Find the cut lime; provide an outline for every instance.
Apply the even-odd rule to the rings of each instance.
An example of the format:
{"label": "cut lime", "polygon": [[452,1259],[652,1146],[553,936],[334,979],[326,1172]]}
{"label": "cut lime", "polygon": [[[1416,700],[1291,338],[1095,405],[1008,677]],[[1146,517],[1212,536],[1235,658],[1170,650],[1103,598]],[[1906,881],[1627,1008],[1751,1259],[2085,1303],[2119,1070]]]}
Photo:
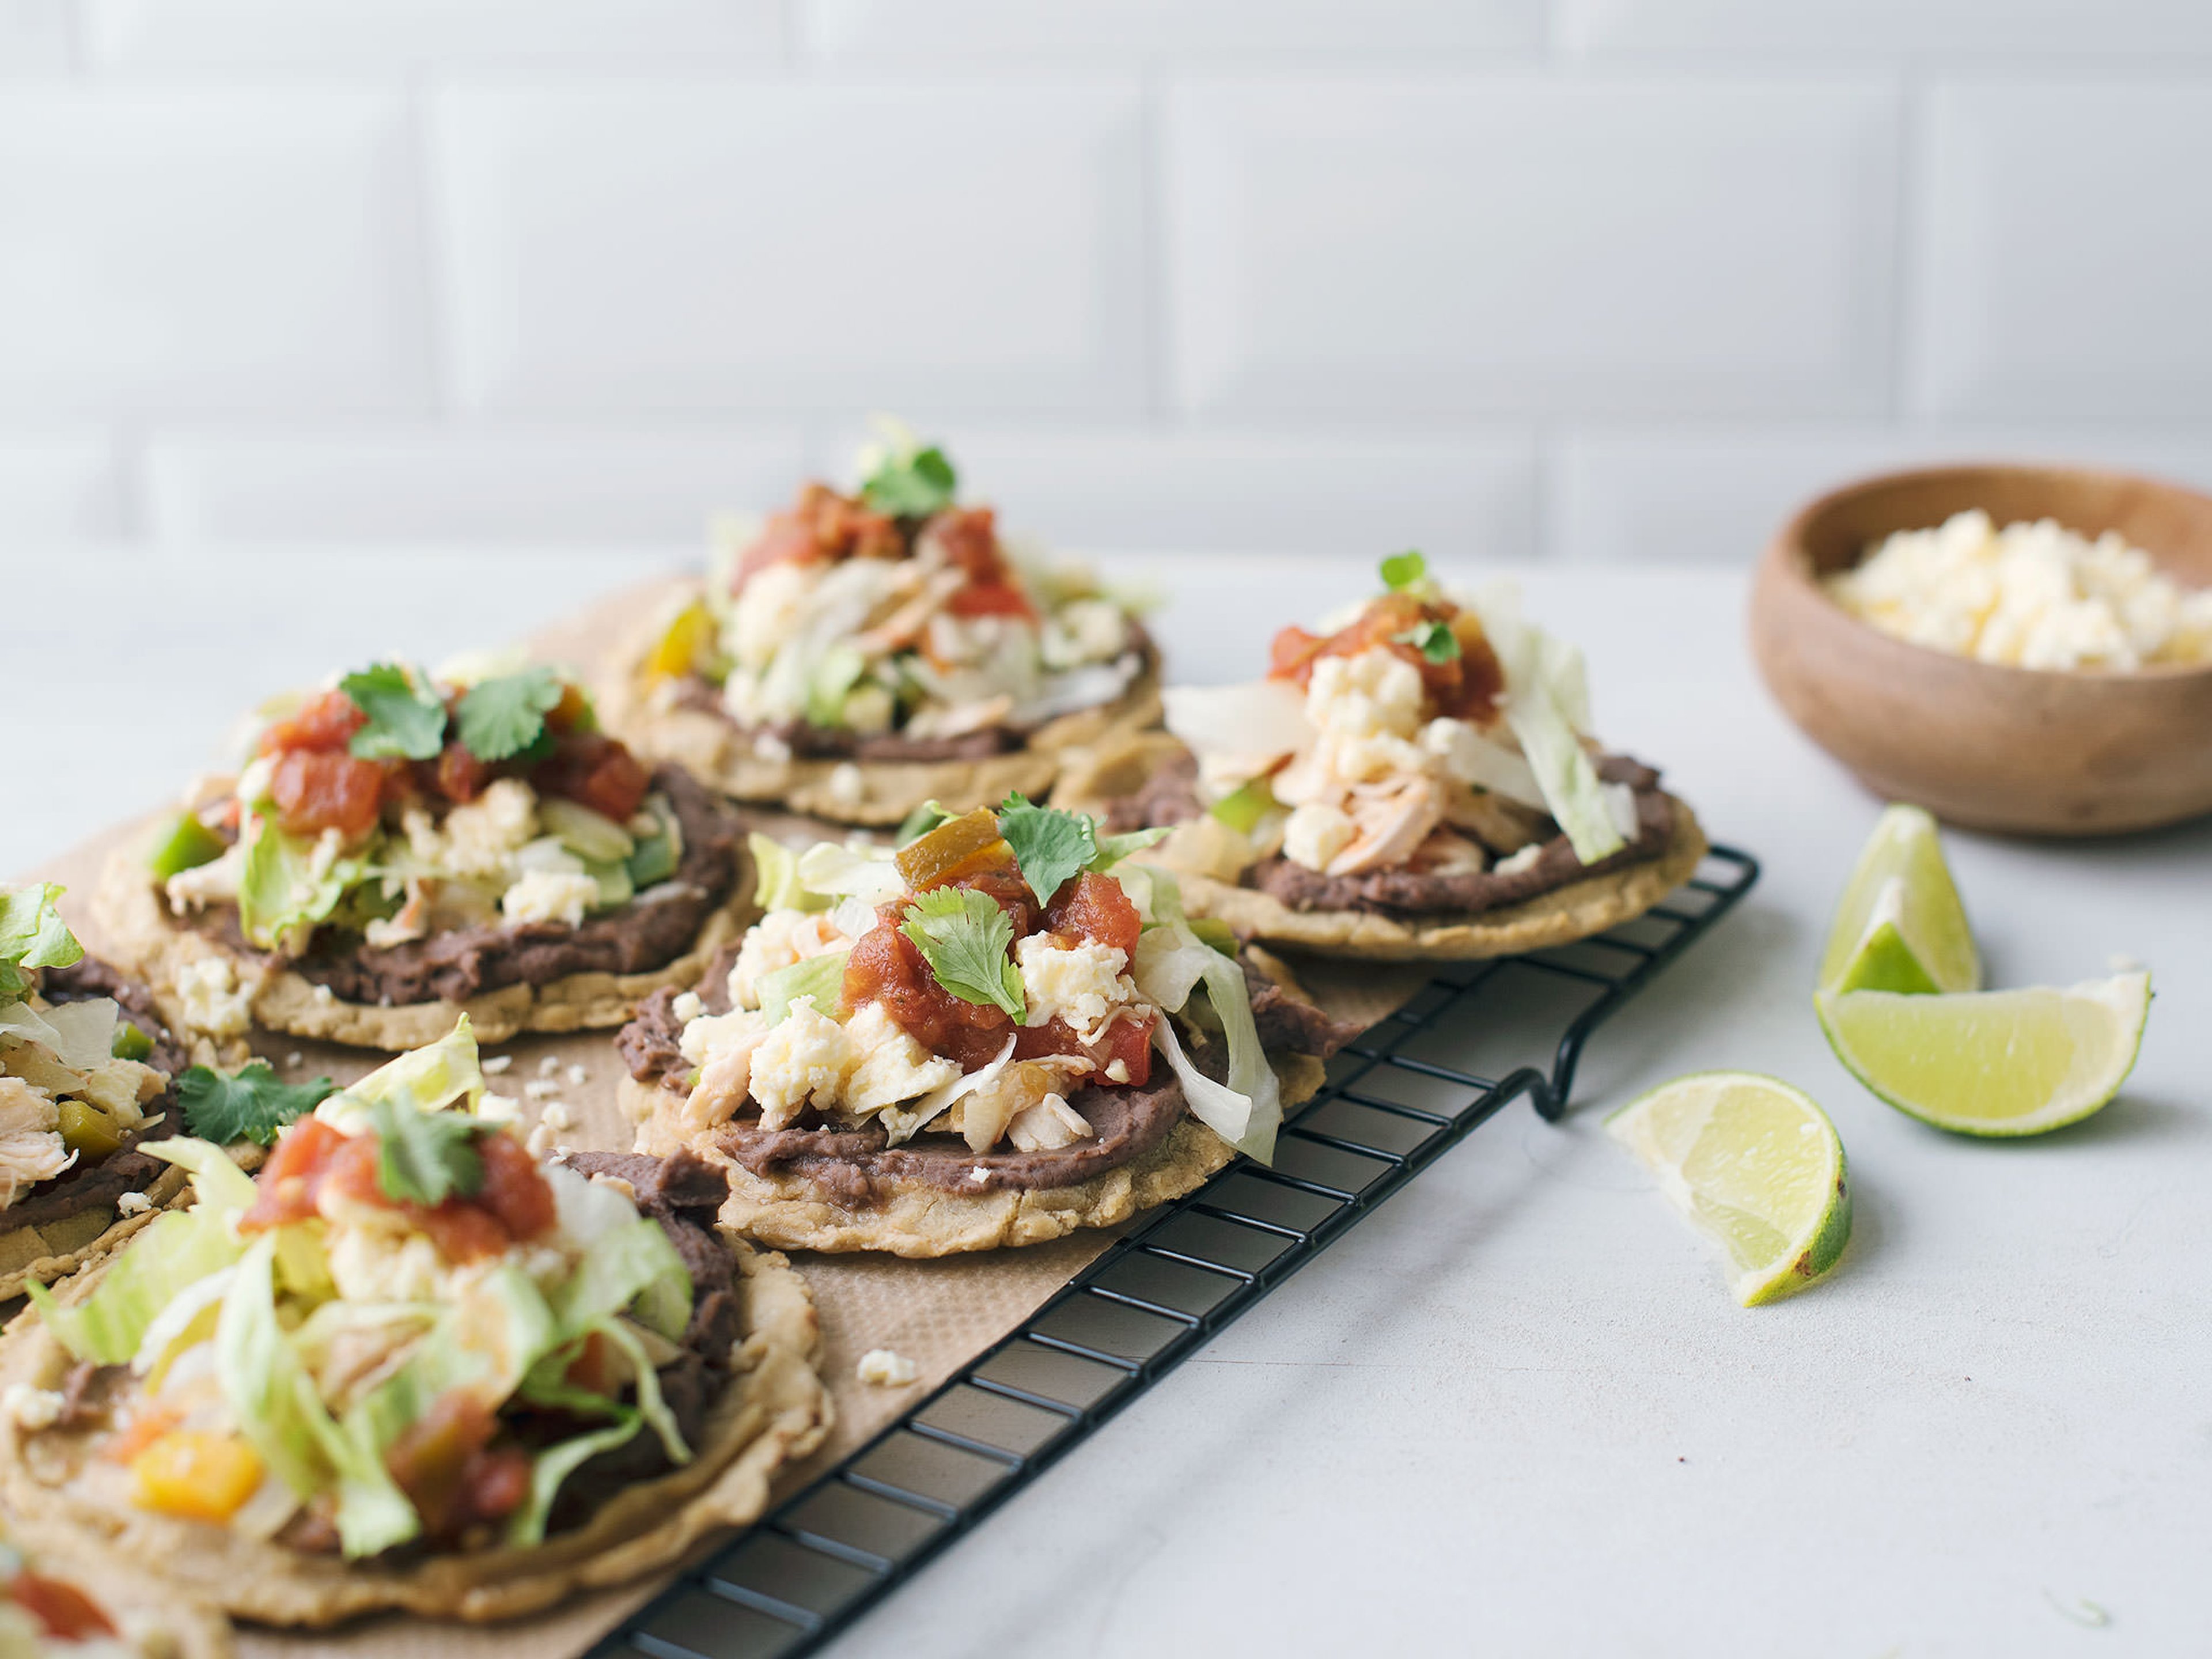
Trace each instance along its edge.
{"label": "cut lime", "polygon": [[1894,804],[1885,810],[1850,877],[1839,902],[1820,963],[1818,987],[1823,992],[1856,990],[1973,992],[1981,987],[1981,965],[1966,918],[1944,860],[1936,821],[1921,808]]}
{"label": "cut lime", "polygon": [[2112,1100],[2136,1063],[2152,994],[2148,973],[2132,972],[2066,988],[2045,988],[1933,997],[1865,990],[1820,994],[1815,1000],[1822,1026],[1838,1057],[1870,1091],[1897,1109],[1942,1128],[1984,1137],[2037,1134],[2088,1117]]}
{"label": "cut lime", "polygon": [[1607,1121],[1607,1131],[1651,1170],[1670,1201],[1724,1249],[1732,1291],[1744,1306],[1775,1300],[1803,1288],[1835,1265],[1849,1237],[1851,1212],[1844,1150],[1831,1121],[1804,1092],[1769,1076],[1742,1072],[1710,1072],[1678,1078],[1632,1101]]}

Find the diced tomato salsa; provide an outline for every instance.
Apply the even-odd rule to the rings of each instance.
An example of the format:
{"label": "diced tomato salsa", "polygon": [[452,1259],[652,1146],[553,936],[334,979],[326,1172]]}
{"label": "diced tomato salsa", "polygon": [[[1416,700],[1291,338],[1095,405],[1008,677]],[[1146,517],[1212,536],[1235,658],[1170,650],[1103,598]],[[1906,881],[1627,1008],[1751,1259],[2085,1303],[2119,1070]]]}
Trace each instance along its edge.
{"label": "diced tomato salsa", "polygon": [[472,1526],[502,1518],[520,1506],[529,1494],[532,1459],[520,1445],[493,1446],[501,1425],[493,1408],[466,1389],[453,1389],[437,1398],[421,1418],[401,1431],[386,1453],[386,1467],[421,1516],[428,1537],[449,1540]]}
{"label": "diced tomato salsa", "polygon": [[556,1223],[556,1206],[551,1189],[529,1154],[513,1137],[495,1129],[479,1135],[474,1143],[483,1164],[483,1185],[471,1196],[453,1195],[434,1206],[392,1198],[379,1182],[380,1140],[373,1133],[349,1137],[323,1120],[309,1116],[284,1131],[257,1178],[257,1199],[239,1223],[240,1232],[252,1232],[314,1217],[325,1185],[354,1201],[398,1211],[411,1226],[428,1236],[447,1261],[459,1264],[499,1254],[513,1243],[541,1237]]}
{"label": "diced tomato salsa", "polygon": [[[1280,629],[1271,644],[1269,675],[1306,688],[1316,661],[1325,656],[1352,656],[1380,646],[1413,665],[1423,678],[1425,717],[1443,716],[1486,723],[1494,718],[1504,686],[1503,670],[1477,619],[1449,600],[1391,592],[1370,602],[1357,619],[1334,634],[1319,636],[1295,625]],[[1433,661],[1406,636],[1434,622],[1449,626],[1459,647],[1457,655],[1444,662]]]}
{"label": "diced tomato salsa", "polygon": [[342,690],[323,691],[292,715],[272,723],[260,738],[259,752],[274,759],[270,787],[280,826],[289,834],[311,837],[334,828],[348,841],[359,840],[376,826],[386,811],[414,800],[472,801],[498,776],[521,776],[542,794],[573,799],[620,823],[635,814],[650,787],[649,773],[624,744],[599,732],[583,690],[570,683],[544,720],[552,740],[548,752],[497,763],[482,762],[453,737],[434,759],[417,762],[363,759],[348,751],[351,738],[366,719]]}
{"label": "diced tomato salsa", "polygon": [[899,558],[908,552],[907,542],[896,520],[819,483],[805,483],[794,507],[770,517],[757,538],[738,559],[732,591],[740,590],[753,575],[774,564],[830,562],[850,557]]}
{"label": "diced tomato salsa", "polygon": [[38,1621],[47,1637],[63,1642],[82,1642],[95,1638],[115,1638],[117,1627],[92,1600],[72,1584],[23,1568],[7,1582],[0,1592]]}

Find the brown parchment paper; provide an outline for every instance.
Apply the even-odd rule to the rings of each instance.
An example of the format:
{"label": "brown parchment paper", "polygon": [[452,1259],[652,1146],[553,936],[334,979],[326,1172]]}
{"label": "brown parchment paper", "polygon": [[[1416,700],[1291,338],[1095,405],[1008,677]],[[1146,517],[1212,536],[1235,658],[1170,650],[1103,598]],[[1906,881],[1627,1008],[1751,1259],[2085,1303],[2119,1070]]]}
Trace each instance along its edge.
{"label": "brown parchment paper", "polygon": [[[823,1334],[823,1374],[836,1406],[836,1424],[823,1447],[776,1482],[777,1503],[840,1461],[1028,1316],[1109,1243],[1120,1229],[1082,1232],[1045,1245],[931,1261],[794,1253],[793,1259],[817,1298]],[[579,1598],[533,1619],[483,1627],[391,1614],[325,1633],[240,1626],[239,1647],[247,1659],[568,1659],[584,1651],[666,1582],[665,1577]],[[493,1091],[520,1100],[525,1120],[534,1126],[556,1102],[571,1121],[558,1141],[576,1149],[629,1150],[630,1130],[615,1103],[620,1066],[608,1031],[556,1036],[525,1036],[485,1049],[487,1060],[507,1064],[487,1079]],[[1429,977],[1422,967],[1296,958],[1293,965],[1310,992],[1337,1018],[1376,1022],[1407,1000]],[[622,636],[626,622],[658,603],[672,584],[657,581],[614,597],[572,624],[548,630],[527,642],[536,654],[590,672],[597,668],[595,642]],[[61,908],[90,952],[103,947],[89,902],[110,852],[145,831],[143,823],[107,831],[24,878],[62,882],[69,890]],[[343,1085],[374,1067],[380,1054],[256,1032],[252,1044],[289,1081],[326,1074]],[[915,1362],[918,1380],[897,1389],[860,1384],[854,1370],[860,1355],[886,1347]],[[842,839],[853,831],[781,815],[758,814],[752,821],[781,840]]]}

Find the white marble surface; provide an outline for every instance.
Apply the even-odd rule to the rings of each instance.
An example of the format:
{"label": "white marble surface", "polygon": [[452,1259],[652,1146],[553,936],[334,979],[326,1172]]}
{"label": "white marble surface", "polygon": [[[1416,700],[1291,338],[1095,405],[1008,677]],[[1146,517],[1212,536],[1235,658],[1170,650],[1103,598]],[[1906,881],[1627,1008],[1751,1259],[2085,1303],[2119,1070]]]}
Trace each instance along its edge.
{"label": "white marble surface", "polygon": [[[2117,952],[2149,963],[2160,994],[2137,1071],[2121,1099],[2090,1123],[2026,1145],[1976,1144],[1929,1132],[1873,1101],[1833,1062],[1810,1015],[1808,984],[1828,906],[1877,808],[1783,721],[1759,690],[1741,646],[1741,580],[1729,572],[1530,572],[1531,608],[1590,647],[1601,726],[1613,743],[1664,765],[1717,836],[1759,852],[1766,876],[1737,915],[1595,1042],[1575,1115],[1553,1128],[1521,1107],[1486,1127],[865,1622],[837,1650],[847,1656],[1437,1653],[1879,1656],[2186,1652],[2203,1645],[2203,1564],[2212,1541],[2212,826],[2078,847],[1953,836],[1952,859],[1999,985],[2098,975]],[[18,552],[9,559],[12,775],[0,825],[0,870],[23,870],[216,760],[218,733],[254,697],[376,650],[438,653],[520,630],[679,555],[255,556],[253,561],[70,563]],[[1602,1109],[1679,1071],[1719,1066],[1770,1069],[1810,1089],[1837,1120],[1857,1177],[1856,1237],[1832,1280],[1775,1308],[1738,1310],[1698,1243],[1598,1131]],[[1339,599],[1346,567],[1196,559],[1143,562],[1179,593],[1158,626],[1177,670],[1190,679],[1242,677],[1274,624]]]}

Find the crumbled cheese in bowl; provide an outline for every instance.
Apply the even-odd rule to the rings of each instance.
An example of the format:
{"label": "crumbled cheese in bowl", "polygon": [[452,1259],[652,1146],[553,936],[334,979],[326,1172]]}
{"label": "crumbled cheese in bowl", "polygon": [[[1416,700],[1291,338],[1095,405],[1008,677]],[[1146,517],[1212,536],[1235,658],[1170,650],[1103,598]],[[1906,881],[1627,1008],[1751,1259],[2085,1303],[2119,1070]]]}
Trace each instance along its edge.
{"label": "crumbled cheese in bowl", "polygon": [[1826,579],[1826,591],[1846,611],[1897,638],[1983,661],[2036,670],[2135,670],[2151,665],[2212,663],[2212,590],[2187,590],[2160,574],[2148,555],[2112,531],[2092,541],[2049,519],[1996,527],[1985,512],[1960,512],[1936,528],[1895,532],[1874,548],[1856,567]]}

